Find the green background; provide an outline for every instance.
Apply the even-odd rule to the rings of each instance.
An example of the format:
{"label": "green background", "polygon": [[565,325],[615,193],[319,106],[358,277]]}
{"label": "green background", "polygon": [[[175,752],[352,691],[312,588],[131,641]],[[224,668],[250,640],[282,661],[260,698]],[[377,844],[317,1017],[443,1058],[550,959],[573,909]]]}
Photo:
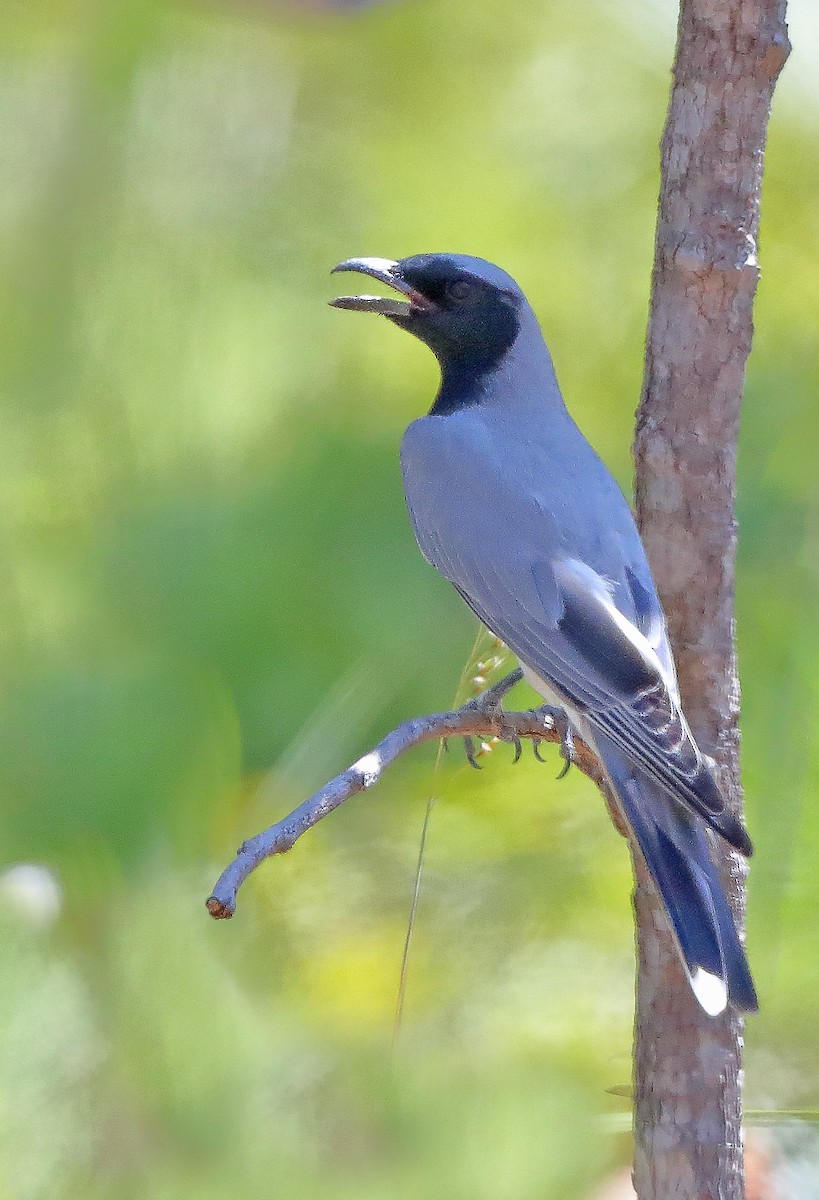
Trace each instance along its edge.
{"label": "green background", "polygon": [[[237,842],[282,815],[404,717],[450,705],[476,635],[473,617],[417,553],[403,506],[397,455],[402,428],[428,406],[437,380],[431,355],[385,322],[331,311],[329,268],[344,257],[451,249],[495,259],[519,279],[541,317],[572,413],[628,489],[630,436],[640,383],[662,131],[674,37],[674,4],[436,0],[306,11],[251,3],[5,2],[0,19],[0,861],[46,864],[63,889],[60,916],[42,917],[0,876],[0,1196],[19,1199],[291,1197],[534,1200],[588,1195],[600,1175],[628,1158],[627,1101],[609,1093],[629,1084],[633,960],[628,856],[591,785],[574,772],[558,786],[555,750],[545,766],[502,747],[474,774],[455,752],[434,772],[434,747],[418,751],[248,883],[233,923],[211,923],[202,903]],[[819,407],[819,26],[809,0],[796,0],[791,15],[795,52],[779,88],[767,156],[756,333],[744,409],[740,462],[738,614],[748,821],[757,846],[750,883],[749,946],[763,1008],[747,1029],[748,1103],[762,1109],[816,1108],[819,1065],[818,737]],[[390,1051],[398,976],[424,807],[436,795],[400,1039]]]}

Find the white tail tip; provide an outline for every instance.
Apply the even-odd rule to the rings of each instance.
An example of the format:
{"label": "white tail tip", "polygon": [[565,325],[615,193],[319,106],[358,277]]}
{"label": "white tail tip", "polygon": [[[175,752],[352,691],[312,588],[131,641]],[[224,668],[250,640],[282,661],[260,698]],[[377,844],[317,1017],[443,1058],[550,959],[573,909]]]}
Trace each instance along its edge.
{"label": "white tail tip", "polygon": [[709,1016],[717,1016],[723,1012],[727,1006],[728,998],[727,987],[722,978],[698,966],[691,977],[691,986],[700,1005]]}

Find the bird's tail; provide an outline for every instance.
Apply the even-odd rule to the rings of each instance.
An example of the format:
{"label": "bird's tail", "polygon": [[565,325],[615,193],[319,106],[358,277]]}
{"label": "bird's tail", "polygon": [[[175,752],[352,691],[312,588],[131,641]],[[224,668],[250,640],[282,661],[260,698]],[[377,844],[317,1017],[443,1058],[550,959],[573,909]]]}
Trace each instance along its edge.
{"label": "bird's tail", "polygon": [[729,1002],[739,1012],[754,1012],[759,1007],[754,985],[728,902],[715,867],[701,822],[629,761],[607,737],[595,730],[595,744],[623,814],[634,835],[647,867],[662,900],[693,992],[703,1009],[712,1016],[722,1012]]}

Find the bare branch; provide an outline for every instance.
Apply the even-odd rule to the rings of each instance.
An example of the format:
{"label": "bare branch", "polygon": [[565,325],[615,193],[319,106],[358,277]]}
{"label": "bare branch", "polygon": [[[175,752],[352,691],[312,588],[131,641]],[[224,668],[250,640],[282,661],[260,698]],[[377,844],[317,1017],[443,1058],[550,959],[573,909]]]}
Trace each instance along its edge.
{"label": "bare branch", "polygon": [[[374,748],[281,820],[242,844],[235,859],[223,872],[206,903],[209,913],[216,919],[229,919],[234,915],[238,889],[251,873],[268,857],[287,852],[304,833],[350,798],[375,786],[387,768],[401,755],[422,743],[443,738],[496,738],[514,744],[523,739],[531,740],[536,748],[540,741],[560,743],[563,731],[562,710],[545,707],[530,711],[506,712],[498,707],[500,699],[522,676],[516,670],[474,700],[453,711],[419,717],[404,722],[391,732]],[[573,763],[587,776],[602,786],[602,779],[596,757],[585,743],[575,737]]]}

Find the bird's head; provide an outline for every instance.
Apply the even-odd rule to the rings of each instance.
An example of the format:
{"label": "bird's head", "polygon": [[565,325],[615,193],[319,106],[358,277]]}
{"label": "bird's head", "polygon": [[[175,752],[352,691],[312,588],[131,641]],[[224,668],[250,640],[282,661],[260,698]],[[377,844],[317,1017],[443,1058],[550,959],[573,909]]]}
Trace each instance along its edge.
{"label": "bird's head", "polygon": [[378,313],[415,335],[432,349],[444,369],[455,367],[480,373],[497,365],[514,343],[520,329],[522,313],[527,307],[523,294],[513,279],[493,264],[481,259],[463,255],[441,254],[422,254],[395,261],[376,258],[353,258],[336,265],[333,272],[356,272],[370,276],[390,286],[400,295],[393,297],[365,295],[339,297],[329,303],[338,308]]}

